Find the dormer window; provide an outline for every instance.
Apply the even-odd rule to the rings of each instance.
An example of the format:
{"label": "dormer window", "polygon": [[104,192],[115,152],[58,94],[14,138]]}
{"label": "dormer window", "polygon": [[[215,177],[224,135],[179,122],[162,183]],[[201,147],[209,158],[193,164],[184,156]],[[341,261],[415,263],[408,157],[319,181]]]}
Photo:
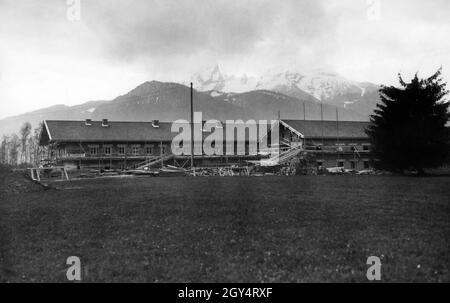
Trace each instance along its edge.
{"label": "dormer window", "polygon": [[88,126],[92,126],[92,120],[90,119],[86,119],[85,121],[85,125]]}
{"label": "dormer window", "polygon": [[153,120],[152,122],[152,126],[155,128],[159,128],[159,120]]}
{"label": "dormer window", "polygon": [[102,119],[102,127],[109,127],[109,124],[108,119]]}

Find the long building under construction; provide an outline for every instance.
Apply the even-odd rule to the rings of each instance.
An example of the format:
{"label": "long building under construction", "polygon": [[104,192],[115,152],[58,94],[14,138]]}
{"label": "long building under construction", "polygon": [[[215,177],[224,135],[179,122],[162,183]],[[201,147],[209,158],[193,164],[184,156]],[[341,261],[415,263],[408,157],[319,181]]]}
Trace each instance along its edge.
{"label": "long building under construction", "polygon": [[[48,147],[46,157],[52,163],[74,169],[90,168],[109,169],[133,169],[141,167],[150,167],[166,164],[188,168],[191,160],[190,155],[174,155],[171,149],[171,142],[177,134],[171,131],[172,123],[155,121],[145,122],[108,121],[106,118],[101,121],[88,121],[45,120],[41,135],[40,144]],[[328,168],[333,167],[341,167],[347,169],[361,170],[370,168],[369,156],[370,146],[369,139],[365,132],[368,122],[332,121],[279,120],[278,137],[278,142],[268,142],[269,147],[279,146],[282,152],[293,148],[301,150],[303,154],[309,154],[313,166]],[[246,165],[267,159],[268,155],[258,146],[258,154],[249,153],[251,143],[246,138],[243,143],[235,140],[231,147],[232,153],[228,152],[221,155],[208,156],[202,153],[195,155],[194,160],[195,167]],[[245,153],[237,153],[237,146],[242,143],[245,147]]]}

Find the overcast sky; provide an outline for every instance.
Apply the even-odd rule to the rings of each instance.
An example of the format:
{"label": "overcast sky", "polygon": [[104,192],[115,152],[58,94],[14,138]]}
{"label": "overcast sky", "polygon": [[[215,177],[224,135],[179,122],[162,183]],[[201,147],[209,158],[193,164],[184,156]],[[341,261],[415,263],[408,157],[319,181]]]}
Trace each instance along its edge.
{"label": "overcast sky", "polygon": [[74,105],[90,100],[107,100],[127,92],[144,81],[153,80],[187,82],[192,74],[217,63],[225,73],[257,75],[271,68],[293,68],[299,70],[323,69],[339,73],[350,79],[385,84],[395,84],[397,72],[403,72],[406,79],[418,71],[426,77],[442,65],[446,81],[450,79],[450,0],[413,1],[409,0],[226,0],[80,0],[81,13],[78,22],[75,10],[77,0],[0,0],[0,118],[58,104]]}

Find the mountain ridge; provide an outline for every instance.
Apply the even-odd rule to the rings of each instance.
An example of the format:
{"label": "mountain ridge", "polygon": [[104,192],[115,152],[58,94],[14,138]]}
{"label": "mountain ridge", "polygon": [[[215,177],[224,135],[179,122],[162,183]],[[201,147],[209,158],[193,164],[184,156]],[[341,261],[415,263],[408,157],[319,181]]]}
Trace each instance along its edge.
{"label": "mountain ridge", "polygon": [[[348,107],[365,115],[373,110],[379,101],[378,91],[381,86],[368,82],[361,82],[350,80],[334,72],[320,70],[316,70],[309,73],[302,73],[294,69],[280,70],[281,69],[270,70],[259,76],[249,77],[245,75],[239,76],[233,75],[229,75],[222,73],[219,66],[215,66],[201,73],[194,74],[191,79],[197,89],[201,91],[219,91],[225,93],[242,93],[247,91],[262,90],[262,89],[275,91],[305,101],[305,100],[328,104],[344,108]],[[354,105],[364,99],[364,102],[357,106]]]}
{"label": "mountain ridge", "polygon": [[[35,129],[42,120],[78,120],[91,119],[98,120],[105,118],[112,120],[129,121],[149,121],[153,120],[172,121],[179,119],[189,119],[190,113],[190,88],[182,84],[171,82],[162,82],[153,80],[144,82],[126,93],[111,100],[105,100],[89,101],[78,105],[70,106],[61,104],[52,106],[23,114],[5,118],[0,120],[0,136],[18,132],[23,122],[30,122]],[[279,110],[283,119],[300,119],[304,117],[303,104],[306,109],[307,119],[320,119],[320,103],[312,99],[303,98],[303,100],[277,92],[266,90],[257,90],[240,93],[205,92],[194,90],[194,111],[202,111],[204,120],[211,119],[223,120],[232,119],[273,119],[278,117]],[[337,107],[341,119],[360,121],[366,118],[352,110],[324,104],[324,119],[333,120]]]}

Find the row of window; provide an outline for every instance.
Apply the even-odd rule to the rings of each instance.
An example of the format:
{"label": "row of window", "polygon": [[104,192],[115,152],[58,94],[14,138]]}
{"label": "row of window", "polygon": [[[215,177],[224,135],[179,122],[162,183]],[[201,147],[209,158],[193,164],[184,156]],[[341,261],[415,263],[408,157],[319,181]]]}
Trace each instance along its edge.
{"label": "row of window", "polygon": [[[147,155],[152,155],[159,152],[159,148],[157,151],[154,146],[149,145],[143,148],[139,146],[131,146],[128,154],[135,155],[141,155],[142,151]],[[88,150],[90,155],[98,155],[100,150],[99,146],[89,146]],[[103,146],[103,153],[105,156],[112,155],[113,148],[109,146]],[[125,155],[125,146],[117,146],[117,153],[120,155]],[[245,155],[249,155],[250,151],[250,148],[247,142],[244,147],[245,149]],[[169,151],[169,146],[163,145],[162,148],[162,153],[164,154]],[[238,144],[234,143],[233,149],[235,154],[238,154]],[[211,142],[211,148],[215,148],[216,146],[215,142]],[[180,148],[183,148],[183,142],[179,143]],[[217,152],[221,152],[218,149]]]}
{"label": "row of window", "polygon": [[[138,146],[132,146],[131,149],[131,154],[134,155],[140,155],[142,150],[142,148]],[[91,155],[95,155],[99,154],[99,147],[95,146],[90,146],[89,149],[89,154]],[[146,146],[143,151],[146,153],[144,154],[150,155],[154,154],[155,150],[153,146]],[[103,151],[104,155],[112,155],[112,147],[106,146],[107,147],[103,147]],[[126,150],[125,146],[118,146],[117,149],[117,153],[120,155],[125,155],[126,151]],[[162,148],[162,153],[166,153],[168,147],[163,145]]]}
{"label": "row of window", "polygon": [[[363,145],[362,147],[362,151],[368,151],[370,150],[370,146],[368,145]],[[361,151],[361,149],[356,146],[350,146],[350,149],[353,151]],[[322,146],[320,145],[316,145],[315,148],[317,150],[322,150]],[[341,148],[344,146],[338,146]],[[330,147],[334,147],[336,146],[332,146]],[[327,148],[327,146],[324,147]]]}
{"label": "row of window", "polygon": [[[358,161],[351,160],[350,163],[350,169],[357,169],[357,165]],[[367,160],[363,160],[363,168],[366,169],[370,169],[370,162]],[[345,161],[343,160],[338,160],[337,163],[337,167],[345,167]],[[323,166],[323,161],[317,161],[317,166],[319,167]]]}

